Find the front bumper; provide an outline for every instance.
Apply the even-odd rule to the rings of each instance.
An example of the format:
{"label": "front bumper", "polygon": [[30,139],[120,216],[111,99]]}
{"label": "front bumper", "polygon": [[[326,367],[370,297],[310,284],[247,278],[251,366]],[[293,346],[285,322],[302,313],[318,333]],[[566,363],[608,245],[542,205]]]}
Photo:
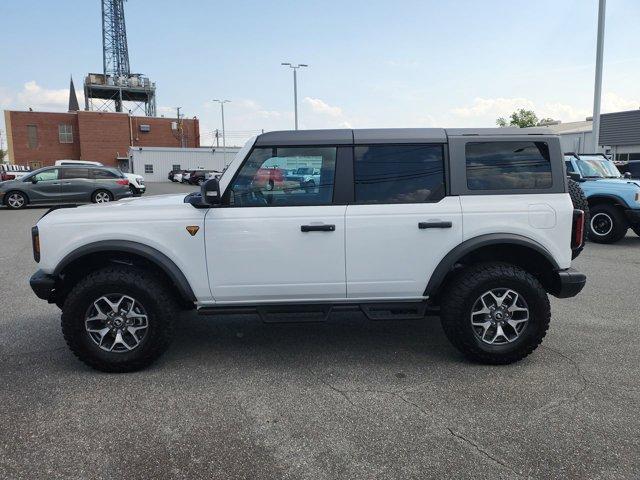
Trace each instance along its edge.
{"label": "front bumper", "polygon": [[567,268],[569,269],[557,270],[554,272],[553,287],[551,294],[559,298],[567,298],[576,296],[584,287],[586,283],[586,275],[573,268]]}
{"label": "front bumper", "polygon": [[636,225],[640,224],[640,209],[626,209],[625,212],[626,217],[628,221],[631,225]]}
{"label": "front bumper", "polygon": [[45,273],[41,270],[37,270],[32,276],[29,283],[36,296],[51,303],[54,301],[54,297],[56,284],[55,277]]}

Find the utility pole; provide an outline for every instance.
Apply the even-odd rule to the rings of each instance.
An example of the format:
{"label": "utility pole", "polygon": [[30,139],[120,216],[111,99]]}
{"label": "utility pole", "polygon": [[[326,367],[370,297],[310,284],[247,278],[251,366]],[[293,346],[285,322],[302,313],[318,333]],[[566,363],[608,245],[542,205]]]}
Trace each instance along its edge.
{"label": "utility pole", "polygon": [[594,97],[593,111],[592,130],[593,145],[592,152],[597,152],[599,145],[600,112],[601,108],[602,73],[603,65],[603,53],[604,43],[605,21],[606,0],[599,0],[598,19],[597,41],[596,54]]}
{"label": "utility pole", "polygon": [[177,125],[179,134],[180,144],[180,145],[183,149],[185,146],[184,138],[183,129],[180,111],[182,107],[176,107],[177,113]]}
{"label": "utility pole", "polygon": [[288,66],[293,70],[294,92],[294,110],[295,126],[295,130],[298,130],[298,113],[297,90],[297,69],[304,67],[308,67],[308,64],[293,64],[286,62],[288,63],[281,63],[282,66]]}
{"label": "utility pole", "polygon": [[215,135],[216,147],[219,148],[219,131],[217,128],[215,131]]}
{"label": "utility pole", "polygon": [[222,130],[223,152],[223,162],[226,167],[226,140],[225,131],[224,108],[224,104],[230,102],[230,100],[225,99],[219,100],[221,99],[214,99],[213,101],[219,103],[221,108]]}

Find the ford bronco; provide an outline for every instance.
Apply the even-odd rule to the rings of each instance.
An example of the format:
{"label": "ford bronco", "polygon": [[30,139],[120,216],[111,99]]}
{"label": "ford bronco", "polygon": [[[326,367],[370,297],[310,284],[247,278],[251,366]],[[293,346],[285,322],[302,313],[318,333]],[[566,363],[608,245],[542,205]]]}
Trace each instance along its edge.
{"label": "ford bronco", "polygon": [[[33,252],[40,269],[30,279],[35,295],[62,308],[62,331],[71,350],[84,362],[99,370],[120,372],[141,369],[157,359],[168,346],[181,309],[195,309],[203,315],[255,311],[266,321],[324,321],[332,311],[358,309],[371,320],[416,319],[439,314],[446,337],[470,360],[503,365],[526,357],[540,344],[550,324],[549,294],[562,298],[576,296],[585,285],[585,276],[571,267],[572,256],[583,246],[584,215],[570,199],[559,138],[544,130],[506,129],[392,129],[289,131],[265,133],[247,142],[221,177],[208,180],[197,194],[163,196],[49,211],[32,228]],[[304,165],[319,171],[316,185],[266,184],[261,173],[265,167],[289,171]]]}

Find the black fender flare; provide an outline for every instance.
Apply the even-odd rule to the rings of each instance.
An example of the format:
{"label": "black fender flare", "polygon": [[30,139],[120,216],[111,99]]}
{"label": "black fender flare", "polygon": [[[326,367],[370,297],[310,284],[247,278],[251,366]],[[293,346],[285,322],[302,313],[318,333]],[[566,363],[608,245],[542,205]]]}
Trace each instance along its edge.
{"label": "black fender flare", "polygon": [[144,244],[132,241],[122,240],[105,240],[84,245],[66,255],[59,263],[56,267],[53,273],[54,277],[59,277],[65,268],[73,262],[87,255],[100,252],[112,251],[138,255],[144,258],[152,263],[162,270],[175,285],[180,296],[184,300],[188,302],[194,302],[197,300],[193,291],[187,279],[183,273],[171,259],[161,252],[154,248]]}
{"label": "black fender flare", "polygon": [[629,208],[627,202],[622,198],[616,195],[610,194],[596,194],[591,196],[587,197],[587,202],[595,201],[600,200],[605,200],[612,201],[617,204],[618,204],[624,208]]}
{"label": "black fender flare", "polygon": [[466,240],[454,248],[443,258],[435,269],[428,283],[424,293],[424,297],[433,296],[439,289],[447,275],[458,261],[470,253],[481,248],[492,245],[503,245],[505,244],[523,246],[531,249],[544,256],[556,270],[560,269],[559,265],[551,253],[542,245],[534,240],[517,234],[500,233],[482,235]]}

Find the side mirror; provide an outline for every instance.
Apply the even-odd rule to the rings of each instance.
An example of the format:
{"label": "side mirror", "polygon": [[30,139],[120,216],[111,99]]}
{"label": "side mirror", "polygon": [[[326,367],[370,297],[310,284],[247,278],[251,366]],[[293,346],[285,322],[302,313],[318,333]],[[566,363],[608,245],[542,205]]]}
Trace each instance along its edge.
{"label": "side mirror", "polygon": [[632,174],[629,172],[625,172],[623,175],[624,178],[628,179],[632,178]]}
{"label": "side mirror", "polygon": [[34,176],[35,177],[31,177],[30,181],[32,182],[30,183],[36,184],[38,181],[36,177]]}
{"label": "side mirror", "polygon": [[201,194],[202,202],[210,206],[217,205],[221,204],[222,202],[220,187],[218,179],[214,177],[204,182],[201,188]]}
{"label": "side mirror", "polygon": [[582,178],[580,174],[576,172],[569,172],[568,175],[569,178],[574,181],[578,182],[582,181]]}

